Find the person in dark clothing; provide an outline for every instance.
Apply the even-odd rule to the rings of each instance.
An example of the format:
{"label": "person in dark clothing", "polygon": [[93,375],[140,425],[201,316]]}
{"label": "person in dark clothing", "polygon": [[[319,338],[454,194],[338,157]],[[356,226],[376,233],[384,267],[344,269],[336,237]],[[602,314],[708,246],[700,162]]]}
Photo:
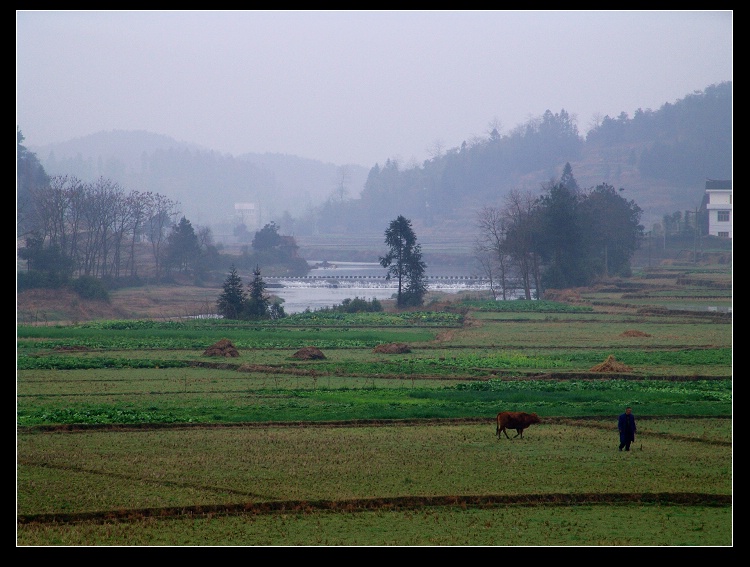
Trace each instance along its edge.
{"label": "person in dark clothing", "polygon": [[620,440],[619,450],[622,451],[624,447],[629,452],[631,443],[635,440],[636,425],[634,416],[633,416],[631,407],[627,407],[624,413],[619,416],[618,421],[618,425]]}

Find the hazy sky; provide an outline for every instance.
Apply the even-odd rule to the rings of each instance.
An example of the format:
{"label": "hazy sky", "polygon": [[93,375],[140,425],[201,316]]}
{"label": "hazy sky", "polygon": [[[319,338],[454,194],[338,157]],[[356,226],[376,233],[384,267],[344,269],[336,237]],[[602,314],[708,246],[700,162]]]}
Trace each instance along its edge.
{"label": "hazy sky", "polygon": [[580,133],[586,133],[596,114],[615,117],[624,111],[631,117],[636,109],[655,109],[712,85],[733,79],[733,11],[288,11],[16,11],[16,120],[29,146],[40,146],[108,130],[145,130],[233,155],[270,152],[290,154],[337,164],[356,163],[368,168],[389,158],[420,165],[437,148],[450,149],[476,137],[487,137],[492,122],[500,123],[502,135],[548,110],[558,114],[562,108],[576,118]]}

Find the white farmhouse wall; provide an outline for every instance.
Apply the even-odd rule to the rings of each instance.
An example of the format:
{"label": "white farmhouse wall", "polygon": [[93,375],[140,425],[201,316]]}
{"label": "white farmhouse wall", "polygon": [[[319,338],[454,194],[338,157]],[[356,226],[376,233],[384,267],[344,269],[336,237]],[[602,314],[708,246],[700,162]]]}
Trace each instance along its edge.
{"label": "white farmhouse wall", "polygon": [[708,213],[709,235],[732,238],[732,226],[733,222],[732,205],[732,195],[731,180],[723,181],[717,181],[711,180],[706,182],[706,193],[708,196],[708,201],[706,207]]}

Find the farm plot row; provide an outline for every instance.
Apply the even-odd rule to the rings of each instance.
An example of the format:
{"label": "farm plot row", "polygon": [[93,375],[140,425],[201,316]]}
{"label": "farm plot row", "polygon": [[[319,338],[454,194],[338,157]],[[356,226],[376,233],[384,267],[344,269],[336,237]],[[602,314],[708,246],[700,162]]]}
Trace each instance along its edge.
{"label": "farm plot row", "polygon": [[[293,533],[309,521],[326,527],[347,520],[361,524],[362,539],[384,516],[402,526],[413,514],[449,518],[472,543],[502,544],[518,540],[498,532],[491,537],[474,524],[479,517],[494,517],[513,510],[533,523],[548,515],[583,528],[597,517],[623,514],[632,517],[669,510],[699,523],[714,543],[724,545],[731,541],[731,428],[727,419],[641,420],[636,444],[630,453],[617,452],[617,434],[611,420],[590,420],[572,423],[551,420],[531,427],[521,440],[496,439],[492,421],[466,424],[388,424],[368,427],[287,425],[141,430],[100,430],[50,434],[27,432],[18,435],[18,536],[20,541],[58,543],[81,537],[76,543],[123,542],[136,545],[148,538],[168,544],[200,544],[201,529],[229,538],[214,543],[264,541],[270,544],[302,544],[286,530],[272,534],[259,528],[263,523],[277,524],[282,516]],[[424,525],[405,540],[394,536],[393,543],[453,541],[446,534],[438,535]],[[562,535],[531,531],[527,545],[549,545]],[[576,527],[576,538],[566,543],[599,544],[626,535],[618,530],[594,543]],[[196,530],[185,542],[187,520]],[[541,509],[538,516],[517,507]],[[226,530],[244,523],[232,537]],[[330,542],[341,541],[330,532]],[[582,505],[589,513],[579,515]]]}

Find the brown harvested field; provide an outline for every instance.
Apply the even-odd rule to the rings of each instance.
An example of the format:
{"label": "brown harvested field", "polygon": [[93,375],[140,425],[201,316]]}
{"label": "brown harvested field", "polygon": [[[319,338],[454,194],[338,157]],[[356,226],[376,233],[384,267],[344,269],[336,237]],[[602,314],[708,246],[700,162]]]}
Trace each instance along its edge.
{"label": "brown harvested field", "polygon": [[[110,301],[81,299],[74,291],[67,289],[39,289],[27,290],[17,293],[16,316],[17,324],[65,324],[104,319],[142,319],[165,320],[217,313],[216,300],[222,292],[221,286],[197,286],[181,284],[165,284],[156,286],[148,286],[120,289],[109,292]],[[382,300],[381,304],[386,311],[394,310],[394,300]],[[430,308],[436,310],[436,305]]]}
{"label": "brown harvested field", "polygon": [[67,323],[101,319],[148,319],[163,320],[182,317],[216,313],[215,301],[222,291],[220,287],[203,287],[175,284],[121,289],[110,292],[110,301],[92,300],[81,299],[75,292],[66,289],[50,290],[27,290],[17,294],[17,322],[26,324],[31,323]]}

